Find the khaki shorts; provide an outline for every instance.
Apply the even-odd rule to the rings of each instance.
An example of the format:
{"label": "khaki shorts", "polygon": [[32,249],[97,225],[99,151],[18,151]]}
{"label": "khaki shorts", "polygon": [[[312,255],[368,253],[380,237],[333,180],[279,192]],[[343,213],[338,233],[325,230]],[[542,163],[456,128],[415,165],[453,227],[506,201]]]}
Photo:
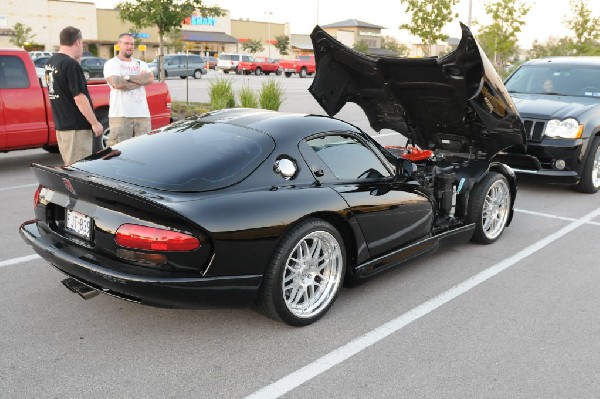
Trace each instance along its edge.
{"label": "khaki shorts", "polygon": [[92,130],[67,130],[65,131],[56,131],[58,146],[65,165],[71,164],[93,153],[92,148],[94,135]]}
{"label": "khaki shorts", "polygon": [[151,129],[150,117],[136,117],[132,118],[128,117],[109,117],[109,123],[110,133],[109,135],[108,146],[112,146],[122,141],[148,133]]}

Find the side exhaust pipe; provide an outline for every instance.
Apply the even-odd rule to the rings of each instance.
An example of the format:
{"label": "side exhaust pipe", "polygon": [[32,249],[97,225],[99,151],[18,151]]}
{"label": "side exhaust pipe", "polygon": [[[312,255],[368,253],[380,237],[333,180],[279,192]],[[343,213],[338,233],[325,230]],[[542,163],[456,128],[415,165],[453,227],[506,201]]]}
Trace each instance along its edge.
{"label": "side exhaust pipe", "polygon": [[90,299],[100,294],[100,292],[72,278],[68,278],[61,281],[64,286],[72,292],[77,294],[81,296],[84,300]]}

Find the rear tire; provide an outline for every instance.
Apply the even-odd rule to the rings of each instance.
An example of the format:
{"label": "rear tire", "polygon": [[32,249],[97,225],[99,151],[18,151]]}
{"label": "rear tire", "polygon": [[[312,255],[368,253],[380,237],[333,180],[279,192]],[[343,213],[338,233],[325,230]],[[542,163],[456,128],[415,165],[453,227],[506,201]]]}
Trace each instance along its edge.
{"label": "rear tire", "polygon": [[591,194],[598,192],[600,185],[600,137],[596,136],[591,142],[587,157],[585,160],[580,182],[573,187],[579,192]]}
{"label": "rear tire", "polygon": [[502,175],[496,172],[489,172],[474,188],[470,196],[468,216],[468,221],[476,224],[476,228],[471,240],[478,243],[485,244],[490,244],[496,241],[502,234],[507,224],[510,213],[510,208],[513,200],[511,191],[506,178]]}
{"label": "rear tire", "polygon": [[202,71],[198,69],[193,72],[193,78],[196,79],[201,79],[202,77]]}
{"label": "rear tire", "polygon": [[327,313],[337,297],[345,274],[346,257],[343,239],[339,233],[331,224],[319,219],[307,219],[288,231],[274,250],[272,258],[265,270],[263,279],[256,305],[261,312],[270,317],[294,326],[304,326],[313,323]]}
{"label": "rear tire", "polygon": [[306,78],[307,74],[307,69],[303,67],[303,69],[302,67],[299,73],[299,77],[302,78]]}
{"label": "rear tire", "polygon": [[89,71],[83,71],[83,74],[86,81],[90,79],[90,75]]}
{"label": "rear tire", "polygon": [[262,75],[261,74],[262,71],[260,67],[257,67],[254,72],[256,76]]}

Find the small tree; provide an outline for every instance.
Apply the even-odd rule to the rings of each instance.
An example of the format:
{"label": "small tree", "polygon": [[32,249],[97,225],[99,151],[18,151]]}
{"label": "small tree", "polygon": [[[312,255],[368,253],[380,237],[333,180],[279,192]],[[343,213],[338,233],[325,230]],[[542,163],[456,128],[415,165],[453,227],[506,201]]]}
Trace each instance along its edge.
{"label": "small tree", "polygon": [[289,50],[290,40],[289,36],[285,35],[278,35],[280,36],[276,36],[274,46],[276,47],[280,54],[285,56],[289,54]]}
{"label": "small tree", "polygon": [[369,49],[368,45],[365,41],[361,40],[354,43],[353,48],[355,50],[362,53],[368,53],[368,49]]}
{"label": "small tree", "polygon": [[159,41],[159,57],[160,79],[164,81],[164,67],[162,61],[164,54],[164,35],[174,30],[179,29],[183,20],[189,17],[196,12],[203,16],[221,16],[225,15],[225,11],[218,6],[206,7],[203,0],[175,0],[171,1],[161,0],[127,0],[116,5],[121,20],[131,22],[135,28],[141,28],[155,26],[158,28]]}
{"label": "small tree", "polygon": [[406,5],[406,11],[411,13],[411,23],[400,25],[398,28],[408,30],[411,34],[420,38],[423,42],[426,55],[431,55],[432,45],[441,40],[446,40],[447,36],[441,33],[442,28],[448,23],[452,21],[458,15],[452,13],[452,7],[457,4],[459,0],[399,0]]}
{"label": "small tree", "polygon": [[503,69],[509,59],[517,54],[517,35],[521,30],[522,25],[524,25],[526,16],[531,8],[517,0],[498,0],[493,3],[486,4],[486,12],[491,15],[493,22],[489,25],[482,28],[481,33],[478,37],[480,45],[486,53],[492,57],[492,61],[497,68]]}
{"label": "small tree", "polygon": [[587,0],[570,0],[573,18],[566,20],[567,27],[573,31],[574,35],[572,42],[575,55],[595,55],[600,54],[598,39],[600,41],[600,17],[592,17],[591,12],[587,4]]}
{"label": "small tree", "polygon": [[241,44],[242,45],[242,49],[251,53],[252,54],[263,51],[264,47],[261,41],[262,40],[255,39],[251,39]]}
{"label": "small tree", "polygon": [[170,46],[173,52],[182,52],[184,47],[183,39],[181,29],[175,29],[165,35],[166,38],[169,46]]}
{"label": "small tree", "polygon": [[410,53],[410,49],[404,44],[399,43],[397,39],[391,36],[384,36],[382,39],[381,48],[389,50],[394,52],[401,56],[408,56]]}
{"label": "small tree", "polygon": [[19,22],[13,26],[13,30],[15,31],[15,35],[10,38],[9,41],[12,44],[18,47],[24,47],[26,43],[31,42],[36,35],[31,33],[33,29]]}
{"label": "small tree", "polygon": [[550,56],[564,56],[573,54],[573,47],[572,42],[570,38],[564,37],[559,39],[551,37],[545,43],[541,43],[536,40],[533,42],[532,47],[527,53],[527,57],[530,59],[540,58]]}

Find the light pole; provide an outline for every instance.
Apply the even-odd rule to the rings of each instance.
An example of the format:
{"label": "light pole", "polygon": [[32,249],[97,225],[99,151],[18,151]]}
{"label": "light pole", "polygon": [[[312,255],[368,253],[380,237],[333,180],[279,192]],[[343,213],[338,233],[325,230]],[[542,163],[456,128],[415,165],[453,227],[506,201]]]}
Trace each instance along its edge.
{"label": "light pole", "polygon": [[271,58],[271,26],[270,21],[272,13],[271,11],[268,11],[264,13],[268,15],[268,42],[267,40],[268,48],[268,58]]}

